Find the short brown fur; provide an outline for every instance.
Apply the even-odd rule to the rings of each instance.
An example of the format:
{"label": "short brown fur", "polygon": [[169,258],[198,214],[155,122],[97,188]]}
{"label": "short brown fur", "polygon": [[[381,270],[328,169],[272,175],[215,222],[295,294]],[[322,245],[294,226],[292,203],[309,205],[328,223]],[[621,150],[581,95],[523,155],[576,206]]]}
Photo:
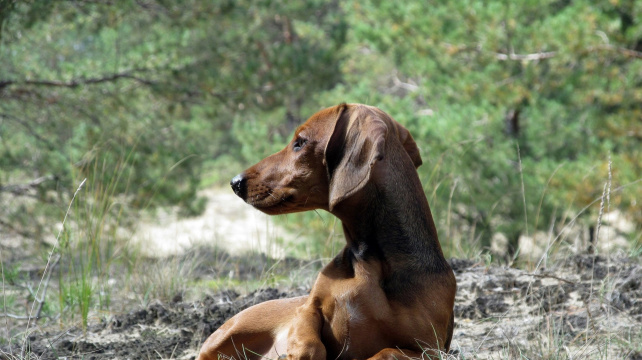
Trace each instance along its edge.
{"label": "short brown fur", "polygon": [[275,300],[256,305],[234,316],[206,340],[199,356],[199,360],[211,360],[223,357],[258,359],[263,356],[273,359],[285,354],[290,359],[332,360],[337,359],[401,359],[435,354],[435,350],[448,351],[453,331],[453,310],[456,285],[453,273],[443,255],[431,213],[416,170],[422,163],[418,148],[409,132],[380,109],[360,104],[342,104],[318,112],[296,130],[293,140],[286,148],[251,167],[233,181],[232,186],[245,201],[267,214],[280,214],[315,209],[328,210],[342,221],[346,244],[342,251],[322,270],[308,296],[291,299]]}

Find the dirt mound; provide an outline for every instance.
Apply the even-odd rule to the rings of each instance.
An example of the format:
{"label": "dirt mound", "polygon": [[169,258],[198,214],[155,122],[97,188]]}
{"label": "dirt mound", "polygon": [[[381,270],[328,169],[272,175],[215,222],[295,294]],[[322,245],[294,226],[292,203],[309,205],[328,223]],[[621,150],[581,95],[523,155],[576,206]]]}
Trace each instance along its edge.
{"label": "dirt mound", "polygon": [[[451,260],[459,283],[455,309],[456,325],[451,352],[452,358],[615,358],[642,359],[642,267],[639,259],[608,259],[600,257],[578,256],[569,259],[555,268],[532,272],[510,268],[490,267],[467,260]],[[230,317],[246,307],[266,300],[302,295],[304,290],[283,291],[275,289],[264,289],[245,296],[229,291],[206,297],[197,302],[184,302],[180,297],[169,303],[155,303],[89,326],[85,335],[80,329],[70,329],[62,333],[54,331],[32,335],[29,346],[33,358],[50,359],[157,359],[161,358],[193,359],[205,338]],[[1,350],[9,354],[9,348],[5,346]]]}
{"label": "dirt mound", "polygon": [[[117,315],[108,321],[90,325],[84,335],[81,329],[70,329],[64,332],[50,332],[30,337],[29,351],[34,358],[46,359],[76,358],[81,359],[157,359],[161,358],[184,359],[194,359],[203,341],[229,318],[245,308],[264,301],[305,294],[302,290],[285,292],[269,288],[256,291],[243,297],[233,291],[226,291],[213,296],[207,296],[198,302],[184,302],[179,298],[170,303],[155,302],[144,308],[140,308],[125,314]],[[10,360],[8,347],[0,350],[0,359],[3,350],[7,355]],[[15,347],[12,352],[16,355]]]}
{"label": "dirt mound", "polygon": [[555,270],[542,270],[534,273],[508,268],[476,266],[472,264],[456,269],[458,285],[455,313],[457,325],[452,347],[467,358],[472,355],[506,354],[510,359],[527,353],[536,357],[573,358],[637,358],[642,356],[638,342],[642,339],[642,267],[638,261],[625,258],[610,261],[601,257],[579,256],[570,259]]}

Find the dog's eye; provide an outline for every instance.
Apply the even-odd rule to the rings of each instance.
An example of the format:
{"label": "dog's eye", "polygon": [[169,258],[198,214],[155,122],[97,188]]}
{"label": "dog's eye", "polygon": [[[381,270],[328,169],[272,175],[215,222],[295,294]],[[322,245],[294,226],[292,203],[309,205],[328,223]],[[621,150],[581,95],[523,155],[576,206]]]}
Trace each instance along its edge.
{"label": "dog's eye", "polygon": [[293,150],[296,152],[300,150],[304,147],[307,142],[307,140],[301,138],[297,138],[294,143],[293,146]]}

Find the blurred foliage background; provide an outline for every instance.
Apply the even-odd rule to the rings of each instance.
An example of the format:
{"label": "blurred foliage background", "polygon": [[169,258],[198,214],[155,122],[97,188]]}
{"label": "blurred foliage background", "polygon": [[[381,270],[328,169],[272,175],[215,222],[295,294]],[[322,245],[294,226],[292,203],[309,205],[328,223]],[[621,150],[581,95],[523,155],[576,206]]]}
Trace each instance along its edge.
{"label": "blurred foliage background", "polygon": [[[618,209],[638,225],[642,220],[642,2],[633,0],[416,1],[224,0],[211,1],[127,0],[0,0],[0,231],[39,239],[61,220],[78,183],[85,177],[104,215],[112,213],[122,222],[135,222],[138,210],[178,204],[187,216],[200,213],[206,204],[196,193],[200,187],[227,183],[237,172],[282,147],[297,126],[317,110],[343,102],[358,102],[378,106],[409,129],[421,148],[424,164],[419,171],[448,255],[461,256],[450,244],[454,238],[477,242],[481,250],[487,249],[494,234],[503,233],[514,248],[519,236],[575,220],[594,225],[606,183],[610,183],[609,209]],[[332,223],[314,213],[287,224],[315,231]]]}

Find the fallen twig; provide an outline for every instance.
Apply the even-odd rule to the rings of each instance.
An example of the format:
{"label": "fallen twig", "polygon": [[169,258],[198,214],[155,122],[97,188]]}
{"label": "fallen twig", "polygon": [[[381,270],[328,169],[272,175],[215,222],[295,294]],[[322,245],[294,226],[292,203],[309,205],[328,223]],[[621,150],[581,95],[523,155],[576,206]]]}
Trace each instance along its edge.
{"label": "fallen twig", "polygon": [[562,278],[554,275],[546,274],[527,274],[527,275],[540,278],[550,278],[554,279],[571,284],[577,284],[577,282]]}
{"label": "fallen twig", "polygon": [[50,266],[43,288],[43,292],[41,298],[41,299],[34,298],[36,299],[34,300],[39,302],[39,304],[36,313],[34,321],[37,322],[37,321],[40,317],[44,303],[46,300],[46,296],[47,290],[51,275],[58,263],[61,257],[62,256],[58,253],[56,258]]}

